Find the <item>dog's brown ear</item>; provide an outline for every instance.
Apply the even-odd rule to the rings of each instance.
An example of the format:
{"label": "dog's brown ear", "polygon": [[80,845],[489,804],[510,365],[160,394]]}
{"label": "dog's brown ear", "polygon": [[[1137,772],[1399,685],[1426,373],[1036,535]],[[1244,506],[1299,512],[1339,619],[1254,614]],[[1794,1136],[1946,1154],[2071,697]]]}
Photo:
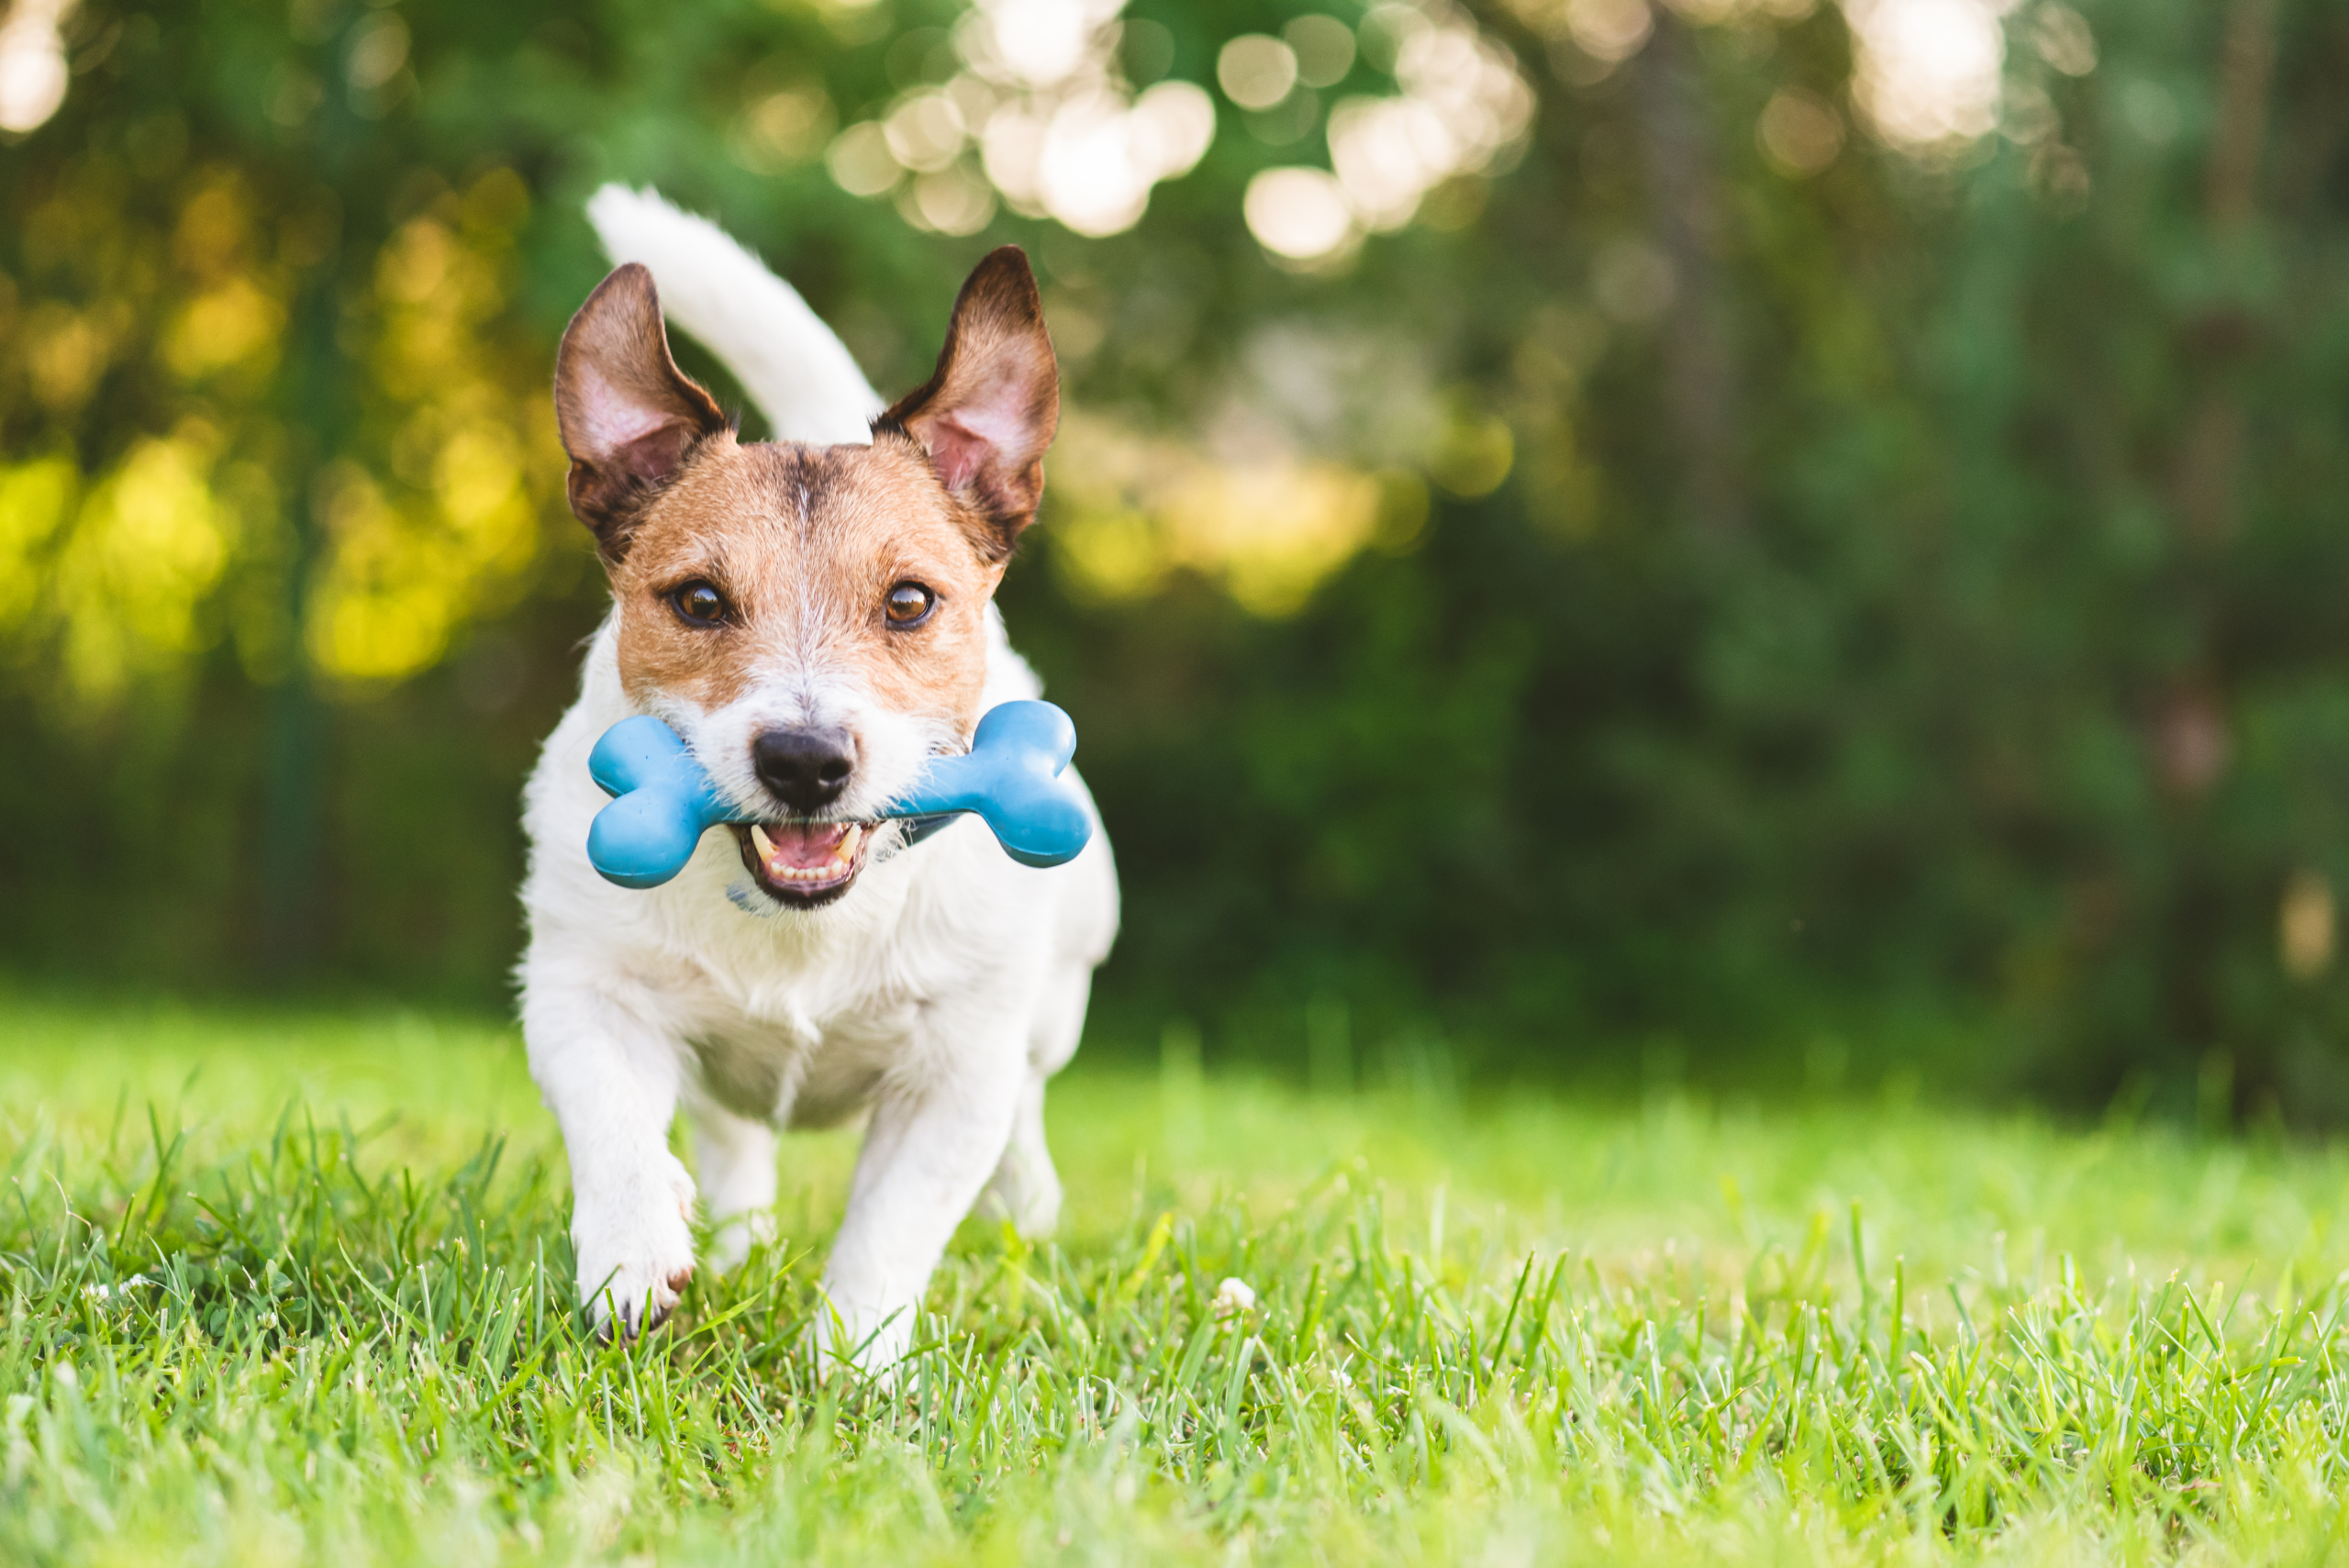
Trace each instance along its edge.
{"label": "dog's brown ear", "polygon": [[583,304],[567,328],[556,361],[555,401],[562,440],[572,460],[567,489],[573,511],[595,532],[607,561],[620,561],[646,501],[677,473],[694,442],[728,428],[724,415],[708,394],[677,369],[670,351],[651,273],[642,264],[629,263],[612,272]]}
{"label": "dog's brown ear", "polygon": [[994,560],[1008,554],[1019,533],[1033,518],[1043,487],[1041,460],[1056,431],[1059,405],[1057,364],[1042,316],[1037,286],[1023,250],[1008,245],[987,255],[963,285],[933,378],[876,419],[874,431],[900,430],[922,445],[944,486],[986,524],[982,546]]}

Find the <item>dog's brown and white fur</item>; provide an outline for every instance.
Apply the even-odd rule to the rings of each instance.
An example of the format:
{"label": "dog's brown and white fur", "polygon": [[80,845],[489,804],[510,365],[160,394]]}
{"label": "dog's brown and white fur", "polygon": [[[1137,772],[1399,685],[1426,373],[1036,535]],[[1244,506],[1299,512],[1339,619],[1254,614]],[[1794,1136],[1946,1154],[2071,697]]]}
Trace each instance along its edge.
{"label": "dog's brown and white fur", "polygon": [[[527,791],[529,950],[520,969],[529,1063],[571,1156],[578,1287],[599,1322],[645,1325],[670,1310],[694,1269],[696,1198],[716,1232],[711,1264],[728,1267],[763,1229],[777,1181],[776,1129],[870,1117],[844,1218],[826,1266],[827,1353],[885,1368],[907,1344],[922,1292],[953,1229],[985,1192],[1026,1232],[1050,1229],[1061,1200],[1041,1124],[1045,1081],[1074,1051],[1094,968],[1115,935],[1118,892],[1104,836],[1066,868],[1025,869],[968,818],[910,848],[876,813],[938,753],[962,750],[987,707],[1040,691],[1006,639],[990,599],[1037,505],[1058,406],[1057,370],[1026,259],[1008,248],[984,260],[961,293],[934,378],[873,421],[869,443],[741,442],[708,395],[674,365],[651,270],[623,264],[580,307],[559,352],[555,394],[574,512],[596,532],[614,601],[586,658],[582,695],[551,738]],[[841,435],[872,414],[871,395],[840,345],[787,289],[714,230],[650,197],[607,190],[592,210],[615,252],[651,253],[664,291],[692,302],[688,322],[776,416],[778,434]],[[607,726],[636,712],[662,717],[759,828],[712,829],[675,881],[644,892],[605,884],[585,860],[586,829],[606,799],[586,773],[587,753]],[[668,1146],[679,1107],[688,1113],[698,1184]]]}

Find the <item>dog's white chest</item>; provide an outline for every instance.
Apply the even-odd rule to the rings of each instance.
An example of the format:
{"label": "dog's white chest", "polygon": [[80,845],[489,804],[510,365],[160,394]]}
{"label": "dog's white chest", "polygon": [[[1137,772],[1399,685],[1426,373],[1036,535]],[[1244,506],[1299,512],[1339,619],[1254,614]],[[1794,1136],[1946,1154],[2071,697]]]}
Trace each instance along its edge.
{"label": "dog's white chest", "polygon": [[868,1104],[877,1085],[902,1060],[919,1006],[909,995],[839,998],[818,984],[768,991],[754,1012],[711,991],[701,998],[702,1025],[685,1037],[701,1089],[717,1104],[738,1114],[796,1129],[837,1125]]}

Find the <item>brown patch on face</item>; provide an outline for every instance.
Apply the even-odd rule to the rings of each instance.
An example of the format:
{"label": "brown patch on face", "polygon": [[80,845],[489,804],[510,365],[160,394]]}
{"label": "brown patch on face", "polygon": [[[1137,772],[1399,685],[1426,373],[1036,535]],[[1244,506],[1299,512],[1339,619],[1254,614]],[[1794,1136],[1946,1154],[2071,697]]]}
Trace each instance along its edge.
{"label": "brown patch on face", "polygon": [[[965,737],[975,724],[985,670],[985,607],[1001,576],[1001,562],[987,559],[958,503],[944,492],[921,450],[900,436],[866,448],[736,443],[729,435],[710,439],[644,510],[625,556],[609,569],[620,618],[618,659],[623,684],[640,704],[657,693],[688,701],[706,711],[732,703],[761,680],[797,672],[845,673],[892,712],[949,720]],[[885,612],[889,591],[905,581],[921,584],[937,596],[929,616],[915,627],[893,626]],[[728,608],[721,625],[695,625],[675,608],[674,595],[697,582],[715,587]]]}

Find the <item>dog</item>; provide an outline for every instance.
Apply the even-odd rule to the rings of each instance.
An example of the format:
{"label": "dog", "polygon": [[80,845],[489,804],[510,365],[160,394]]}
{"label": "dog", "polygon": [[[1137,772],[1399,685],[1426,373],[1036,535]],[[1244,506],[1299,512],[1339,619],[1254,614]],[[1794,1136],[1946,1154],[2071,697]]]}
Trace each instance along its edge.
{"label": "dog", "polygon": [[[696,1201],[714,1233],[707,1264],[722,1273],[770,1234],[778,1131],[868,1118],[843,1219],[826,1262],[818,1343],[826,1362],[885,1370],[907,1351],[923,1292],[953,1231],[983,1196],[1025,1235],[1050,1231],[1062,1201],[1042,1122],[1046,1083],[1076,1049],[1092,981],[1117,932],[1119,892],[1105,832],[1071,864],[1045,871],[1019,865],[967,817],[915,842],[879,812],[938,755],[966,750],[978,717],[997,702],[1041,695],[1038,680],[1010,647],[992,596],[1037,508],[1059,404],[1057,365],[1027,259],[1009,246],[984,259],[960,291],[932,379],[884,411],[846,350],[793,292],[715,228],[651,196],[607,186],[589,210],[618,265],[578,308],[557,353],[554,395],[573,512],[595,534],[613,606],[587,649],[580,696],[555,728],[526,788],[528,947],[518,972],[529,1068],[562,1133],[573,1174],[577,1290],[599,1331],[632,1334],[664,1318],[694,1273]],[[706,833],[684,873],[662,887],[631,892],[601,880],[584,852],[590,821],[605,803],[585,760],[608,726],[639,712],[667,721],[748,823]],[[675,367],[662,321],[663,295],[674,317],[734,370],[775,423],[774,442],[744,442],[710,395]],[[694,1173],[671,1152],[668,1133],[680,1107],[690,1124]]]}

